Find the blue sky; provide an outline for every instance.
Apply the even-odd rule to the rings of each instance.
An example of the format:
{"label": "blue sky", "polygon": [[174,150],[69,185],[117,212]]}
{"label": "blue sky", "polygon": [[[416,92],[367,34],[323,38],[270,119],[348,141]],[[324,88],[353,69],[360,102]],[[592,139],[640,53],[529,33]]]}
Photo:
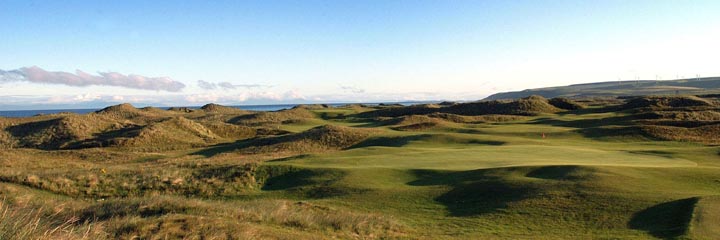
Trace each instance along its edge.
{"label": "blue sky", "polygon": [[[159,105],[200,105],[210,102],[226,104],[259,104],[307,102],[360,102],[418,100],[476,100],[496,92],[566,84],[636,78],[649,79],[720,75],[715,56],[720,56],[720,1],[361,1],[120,1],[40,1],[0,0],[0,69],[6,73],[0,83],[0,110],[35,107],[82,107],[118,102]],[[175,85],[165,88],[159,83],[149,87],[144,83],[158,80]],[[74,78],[57,72],[66,72],[77,75],[76,70],[89,74]],[[112,79],[100,73],[121,73]],[[29,70],[41,73],[30,80]],[[18,73],[23,77],[10,78],[8,73]],[[144,77],[133,79],[130,74]]]}

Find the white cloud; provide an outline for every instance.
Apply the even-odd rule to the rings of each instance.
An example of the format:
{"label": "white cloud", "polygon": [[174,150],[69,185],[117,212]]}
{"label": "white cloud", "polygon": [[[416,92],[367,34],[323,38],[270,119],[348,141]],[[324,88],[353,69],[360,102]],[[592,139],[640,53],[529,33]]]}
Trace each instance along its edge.
{"label": "white cloud", "polygon": [[75,74],[66,72],[59,71],[53,72],[45,70],[36,66],[7,71],[0,70],[0,82],[9,82],[24,81],[34,83],[61,84],[71,86],[90,86],[94,85],[103,86],[115,86],[135,89],[152,90],[159,90],[173,92],[177,92],[185,88],[184,84],[167,77],[148,77],[132,74],[126,75],[115,72],[99,72],[97,76],[78,70]]}

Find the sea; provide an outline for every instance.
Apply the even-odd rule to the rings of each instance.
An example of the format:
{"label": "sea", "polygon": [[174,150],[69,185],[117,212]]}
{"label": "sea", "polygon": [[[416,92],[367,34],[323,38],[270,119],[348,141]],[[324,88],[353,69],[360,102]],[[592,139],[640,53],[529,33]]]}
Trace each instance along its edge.
{"label": "sea", "polygon": [[[6,110],[0,111],[0,117],[29,117],[37,115],[41,115],[54,114],[66,112],[81,114],[91,113],[100,110],[100,108],[90,108],[88,109],[58,109],[36,110]],[[234,105],[229,107],[233,107],[251,111],[277,111],[285,109],[289,109],[301,104],[276,104],[274,105]],[[420,102],[395,102],[383,103],[386,104],[399,104],[407,106],[412,105],[419,104],[436,103],[436,101],[424,101]],[[336,107],[351,104],[362,104],[372,106],[378,105],[382,103],[328,103],[329,106]],[[202,106],[183,106],[192,109],[198,109]],[[158,108],[167,110],[171,107],[158,107]]]}

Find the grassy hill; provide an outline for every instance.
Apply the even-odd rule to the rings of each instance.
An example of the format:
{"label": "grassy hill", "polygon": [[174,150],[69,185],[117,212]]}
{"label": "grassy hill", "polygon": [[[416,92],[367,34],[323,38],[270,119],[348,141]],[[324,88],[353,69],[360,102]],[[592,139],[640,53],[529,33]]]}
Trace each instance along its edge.
{"label": "grassy hill", "polygon": [[531,89],[521,91],[497,93],[486,98],[485,100],[516,99],[536,95],[548,98],[563,97],[602,97],[655,95],[688,94],[698,95],[705,94],[720,94],[720,77],[711,77],[707,78],[682,79],[674,80],[665,80],[661,81],[653,80],[621,81],[603,82],[571,85],[565,86]]}
{"label": "grassy hill", "polygon": [[546,98],[535,96],[517,100],[408,106],[304,106],[276,112],[249,112],[213,104],[198,110],[137,108],[120,104],[88,115],[62,114],[0,119],[0,239],[440,239],[719,239],[720,229],[717,225],[720,187],[720,103],[718,98],[674,95],[611,99]]}

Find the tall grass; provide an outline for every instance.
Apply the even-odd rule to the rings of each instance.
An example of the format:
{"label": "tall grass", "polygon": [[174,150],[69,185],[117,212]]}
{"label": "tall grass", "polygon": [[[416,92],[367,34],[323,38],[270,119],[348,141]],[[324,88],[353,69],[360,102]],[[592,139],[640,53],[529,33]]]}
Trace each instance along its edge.
{"label": "tall grass", "polygon": [[80,223],[78,217],[61,217],[60,211],[49,214],[46,213],[43,208],[34,208],[27,206],[14,206],[9,204],[4,200],[0,202],[0,239],[16,239],[20,240],[29,239],[48,240],[53,239],[103,239],[104,237],[99,225],[90,222]]}

